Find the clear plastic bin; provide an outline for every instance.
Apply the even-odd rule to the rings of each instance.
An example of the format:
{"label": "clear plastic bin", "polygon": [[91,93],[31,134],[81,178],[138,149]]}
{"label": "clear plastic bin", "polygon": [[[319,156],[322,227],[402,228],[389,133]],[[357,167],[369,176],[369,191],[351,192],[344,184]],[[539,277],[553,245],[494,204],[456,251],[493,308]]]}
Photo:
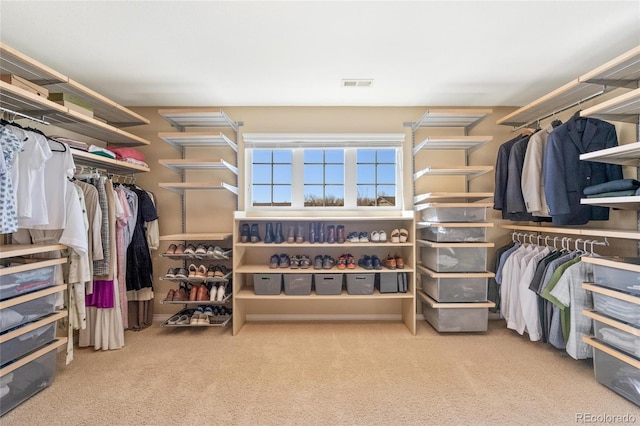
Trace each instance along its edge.
{"label": "clear plastic bin", "polygon": [[56,371],[56,350],[52,349],[51,351],[18,368],[8,375],[2,377],[0,380],[7,381],[6,385],[10,391],[0,399],[0,416],[5,414],[43,389],[50,386],[54,382]]}
{"label": "clear plastic bin", "polygon": [[598,293],[593,292],[594,309],[598,312],[640,328],[640,305],[618,299]]}
{"label": "clear plastic bin", "polygon": [[49,287],[54,285],[55,266],[47,266],[41,268],[0,276],[0,300],[8,299]]}
{"label": "clear plastic bin", "polygon": [[438,272],[485,272],[487,259],[487,247],[421,247],[421,256],[423,265],[432,270]]}
{"label": "clear plastic bin", "polygon": [[[613,327],[594,319],[594,333],[597,338],[603,342],[619,350],[637,358],[640,358],[640,336],[632,334],[620,329]],[[640,333],[640,329],[636,330]]]}
{"label": "clear plastic bin", "polygon": [[58,294],[50,294],[26,302],[3,308],[0,317],[0,333],[25,323],[31,322],[55,312]]}
{"label": "clear plastic bin", "polygon": [[594,347],[593,349],[594,365],[594,370],[596,381],[607,387],[618,394],[628,399],[635,404],[640,406],[640,392],[637,385],[640,380],[640,369],[632,366]]}
{"label": "clear plastic bin", "polygon": [[428,222],[482,222],[486,221],[486,207],[474,207],[470,206],[460,207],[428,207],[422,210],[422,220]]}
{"label": "clear plastic bin", "polygon": [[346,274],[347,288],[348,294],[355,295],[364,295],[373,294],[374,290],[375,278],[375,273],[367,273],[359,274],[355,273],[353,274]]}
{"label": "clear plastic bin", "polygon": [[[640,296],[640,273],[635,271],[629,271],[606,266],[598,265],[593,264],[594,282],[595,284]],[[623,262],[639,265],[640,263],[640,258],[625,258]]]}
{"label": "clear plastic bin", "polygon": [[308,295],[311,293],[312,281],[312,274],[283,274],[284,280],[284,288],[285,294],[290,295]]}
{"label": "clear plastic bin", "polygon": [[487,331],[488,327],[488,311],[487,307],[479,308],[434,308],[423,302],[423,315],[426,321],[439,332],[478,332]]}
{"label": "clear plastic bin", "polygon": [[343,278],[344,274],[341,273],[337,274],[314,274],[314,285],[316,294],[321,295],[339,295],[342,293],[343,283]]}
{"label": "clear plastic bin", "polygon": [[487,288],[488,282],[487,278],[434,278],[422,274],[421,279],[423,291],[438,302],[450,303],[463,302],[483,302],[487,301]]}
{"label": "clear plastic bin", "polygon": [[43,325],[33,330],[13,338],[0,344],[0,366],[22,356],[47,344],[55,340],[56,328],[56,321]]}
{"label": "clear plastic bin", "polygon": [[482,242],[486,241],[486,227],[456,227],[434,226],[421,229],[421,238],[427,240],[437,242]]}
{"label": "clear plastic bin", "polygon": [[282,274],[253,274],[254,290],[255,295],[279,295],[282,290]]}

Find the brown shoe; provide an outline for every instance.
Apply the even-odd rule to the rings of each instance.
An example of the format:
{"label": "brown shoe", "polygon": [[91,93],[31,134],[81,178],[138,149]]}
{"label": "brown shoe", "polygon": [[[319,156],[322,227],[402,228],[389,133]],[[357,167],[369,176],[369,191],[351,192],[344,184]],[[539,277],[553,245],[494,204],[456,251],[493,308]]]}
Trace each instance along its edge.
{"label": "brown shoe", "polygon": [[403,269],[405,265],[404,262],[403,258],[399,256],[395,255],[395,259],[396,267],[399,269]]}
{"label": "brown shoe", "polygon": [[202,284],[201,284],[198,289],[197,294],[197,301],[207,301],[209,300],[209,296],[208,291],[206,285]]}
{"label": "brown shoe", "polygon": [[383,261],[383,266],[384,266],[389,269],[394,270],[397,268],[396,259],[390,255],[388,255]]}
{"label": "brown shoe", "polygon": [[173,301],[175,293],[175,291],[174,289],[170,289],[165,298],[165,301]]}
{"label": "brown shoe", "polygon": [[189,292],[189,301],[195,301],[199,300],[197,298],[199,287],[198,285],[192,285],[192,286]]}
{"label": "brown shoe", "polygon": [[175,301],[187,301],[188,299],[187,293],[184,287],[181,287],[176,291],[175,292],[172,300]]}
{"label": "brown shoe", "polygon": [[164,254],[171,255],[175,254],[177,247],[175,244],[171,244],[165,252]]}
{"label": "brown shoe", "polygon": [[184,254],[185,249],[185,245],[183,244],[179,244],[175,249],[173,254],[180,255]]}

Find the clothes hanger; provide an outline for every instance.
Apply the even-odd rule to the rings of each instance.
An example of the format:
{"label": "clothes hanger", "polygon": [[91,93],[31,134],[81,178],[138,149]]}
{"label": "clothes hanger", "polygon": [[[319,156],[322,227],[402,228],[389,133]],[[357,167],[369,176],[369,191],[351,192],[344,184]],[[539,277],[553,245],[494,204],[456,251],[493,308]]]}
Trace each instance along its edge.
{"label": "clothes hanger", "polygon": [[553,118],[554,118],[552,122],[551,121],[551,125],[554,129],[559,126],[562,125],[562,121],[557,118],[556,113],[555,111],[553,114]]}

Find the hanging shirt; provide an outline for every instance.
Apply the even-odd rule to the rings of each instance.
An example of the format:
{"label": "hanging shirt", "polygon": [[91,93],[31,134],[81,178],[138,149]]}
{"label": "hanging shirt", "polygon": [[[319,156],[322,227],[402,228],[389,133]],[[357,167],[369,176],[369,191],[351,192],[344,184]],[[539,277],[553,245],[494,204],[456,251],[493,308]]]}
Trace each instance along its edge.
{"label": "hanging shirt", "polygon": [[18,153],[23,149],[24,142],[18,138],[4,125],[0,130],[0,143],[5,163],[6,172],[0,175],[0,233],[11,233],[18,231],[18,218],[15,193],[11,171]]}
{"label": "hanging shirt", "polygon": [[549,133],[553,131],[553,127],[550,123],[548,126],[532,135],[530,139],[526,151],[522,171],[521,187],[526,208],[528,212],[535,216],[549,217],[549,210],[544,192],[543,167],[543,163],[544,151]]}

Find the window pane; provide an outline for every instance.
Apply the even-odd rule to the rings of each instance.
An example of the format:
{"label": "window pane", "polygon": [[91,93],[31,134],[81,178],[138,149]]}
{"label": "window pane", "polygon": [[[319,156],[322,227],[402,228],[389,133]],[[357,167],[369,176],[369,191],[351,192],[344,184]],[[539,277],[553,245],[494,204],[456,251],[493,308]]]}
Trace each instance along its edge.
{"label": "window pane", "polygon": [[279,206],[291,206],[291,185],[273,185],[273,191],[274,192],[273,199],[274,205]]}
{"label": "window pane", "polygon": [[292,169],[291,165],[273,165],[273,183],[286,184],[290,185],[292,178]]}
{"label": "window pane", "polygon": [[323,151],[321,150],[306,150],[305,148],[304,153],[304,163],[323,163]]}
{"label": "window pane", "polygon": [[391,163],[395,164],[396,160],[395,150],[392,150],[383,149],[379,150],[376,151],[378,151],[377,158],[378,163]]}
{"label": "window pane", "polygon": [[378,165],[377,170],[377,182],[380,183],[395,184],[395,165]]}
{"label": "window pane", "polygon": [[254,150],[253,153],[253,157],[252,159],[253,163],[271,163],[272,159],[272,151],[270,150]]}
{"label": "window pane", "polygon": [[272,171],[271,165],[258,165],[254,164],[253,167],[252,178],[254,183],[266,184],[271,183],[271,169]]}
{"label": "window pane", "polygon": [[323,165],[304,165],[304,184],[323,184]]}
{"label": "window pane", "polygon": [[325,168],[325,184],[344,184],[344,165],[326,165]]}
{"label": "window pane", "polygon": [[276,163],[286,163],[291,164],[292,162],[292,151],[290,150],[274,150],[273,153],[273,162]]}
{"label": "window pane", "polygon": [[395,186],[387,185],[379,185],[377,193],[377,206],[396,206],[395,198],[396,200],[395,193]]}
{"label": "window pane", "polygon": [[253,201],[253,206],[264,205],[271,205],[271,185],[253,185],[252,195]]}
{"label": "window pane", "polygon": [[374,163],[375,161],[375,150],[365,149],[358,149],[357,152],[357,163]]}
{"label": "window pane", "polygon": [[328,163],[336,163],[343,164],[344,162],[344,150],[326,150],[325,153],[325,162]]}
{"label": "window pane", "polygon": [[344,186],[340,185],[327,185],[325,188],[326,193],[325,200],[325,206],[344,206]]}
{"label": "window pane", "polygon": [[362,184],[363,183],[375,183],[375,165],[357,165],[357,182]]}
{"label": "window pane", "polygon": [[304,189],[305,193],[304,194],[305,206],[323,206],[323,186],[319,185],[304,185]]}
{"label": "window pane", "polygon": [[376,194],[374,185],[357,185],[357,206],[368,206],[372,205],[375,201]]}

